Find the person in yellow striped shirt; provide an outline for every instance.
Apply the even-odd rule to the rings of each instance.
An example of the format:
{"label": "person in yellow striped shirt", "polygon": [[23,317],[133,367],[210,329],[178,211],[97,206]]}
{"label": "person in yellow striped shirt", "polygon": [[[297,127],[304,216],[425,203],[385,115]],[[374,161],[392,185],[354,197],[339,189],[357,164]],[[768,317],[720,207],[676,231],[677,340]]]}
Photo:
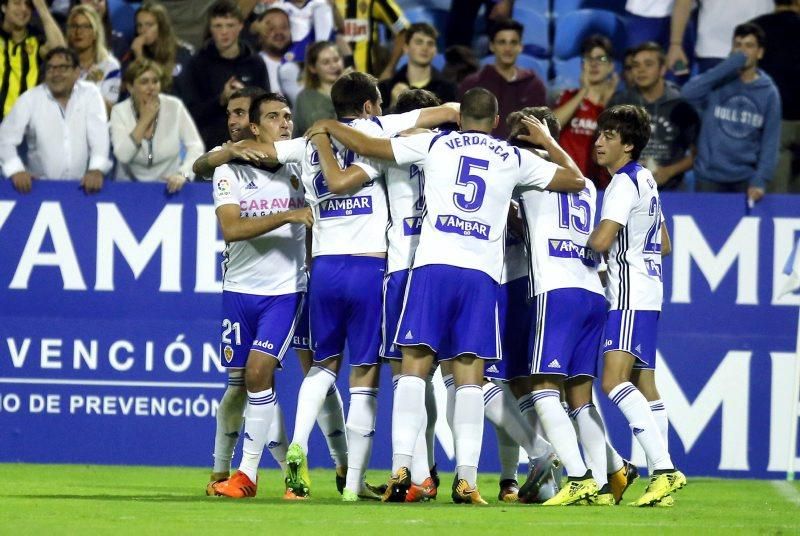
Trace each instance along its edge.
{"label": "person in yellow striped shirt", "polygon": [[[63,34],[50,13],[45,0],[0,0],[0,11],[2,11],[2,23],[0,27],[0,121],[8,114],[19,95],[37,85],[39,76],[39,62],[52,47],[65,46]],[[45,35],[44,39],[32,33],[30,23],[34,7],[41,20]]]}
{"label": "person in yellow striped shirt", "polygon": [[[394,73],[394,68],[402,55],[405,42],[402,34],[409,25],[408,21],[400,8],[393,0],[335,0],[337,9],[344,21],[342,34],[353,50],[354,70],[371,73],[382,80],[391,77]],[[384,24],[396,36],[390,59],[386,65],[381,65],[377,54],[380,44],[379,25]]]}

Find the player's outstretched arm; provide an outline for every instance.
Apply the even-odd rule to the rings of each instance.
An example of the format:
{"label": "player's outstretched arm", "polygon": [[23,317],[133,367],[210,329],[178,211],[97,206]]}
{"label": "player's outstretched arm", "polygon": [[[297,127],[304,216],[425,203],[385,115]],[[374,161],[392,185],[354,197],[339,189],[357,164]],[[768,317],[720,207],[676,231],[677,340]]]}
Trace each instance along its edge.
{"label": "player's outstretched arm", "polygon": [[244,218],[240,216],[240,208],[238,204],[226,204],[218,207],[216,213],[225,242],[227,243],[251,239],[289,223],[301,223],[310,228],[313,224],[313,214],[308,207],[281,212],[260,217]]}
{"label": "player's outstretched arm", "polygon": [[670,255],[672,250],[671,241],[665,222],[661,222],[661,256],[665,257]]}
{"label": "player's outstretched arm", "polygon": [[598,253],[604,254],[609,250],[617,234],[622,226],[617,222],[607,219],[603,219],[595,228],[589,238],[588,244],[591,249]]}
{"label": "player's outstretched arm", "polygon": [[422,109],[415,124],[416,127],[425,128],[432,128],[447,123],[455,123],[459,120],[460,112],[460,103],[450,102],[436,107],[426,108]]}
{"label": "player's outstretched arm", "polygon": [[351,165],[344,169],[341,168],[335,157],[329,136],[323,133],[318,133],[309,140],[317,147],[320,161],[320,167],[323,174],[329,190],[336,194],[345,194],[357,189],[364,183],[368,181],[369,177],[366,171],[362,168],[356,165]]}
{"label": "player's outstretched arm", "polygon": [[339,122],[335,120],[320,120],[315,123],[304,136],[309,139],[321,133],[327,133],[334,137],[347,148],[362,156],[392,161],[395,161],[394,153],[389,139],[372,137]]}

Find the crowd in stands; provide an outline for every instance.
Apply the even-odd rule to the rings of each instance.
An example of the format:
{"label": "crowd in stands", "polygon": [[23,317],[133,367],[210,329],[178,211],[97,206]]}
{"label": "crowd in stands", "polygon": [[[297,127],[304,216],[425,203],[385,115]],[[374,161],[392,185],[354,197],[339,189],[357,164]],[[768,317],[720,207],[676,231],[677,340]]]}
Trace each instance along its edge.
{"label": "crowd in stands", "polygon": [[[226,112],[229,97],[247,86],[283,93],[293,105],[295,136],[299,136],[318,119],[335,117],[329,90],[338,77],[351,70],[368,72],[379,78],[384,112],[391,112],[404,89],[427,88],[443,101],[455,101],[468,89],[481,85],[499,97],[501,119],[525,107],[550,105],[561,126],[560,143],[600,190],[609,183],[608,172],[596,164],[593,154],[598,115],[608,106],[625,103],[642,105],[652,117],[652,136],[641,157],[663,190],[723,192],[746,192],[753,203],[769,193],[800,193],[800,0],[704,0],[695,8],[691,0],[287,0],[171,0],[135,2],[112,0],[0,0],[0,167],[20,193],[30,191],[33,178],[80,179],[86,191],[97,191],[105,180],[162,181],[172,193],[194,178],[192,163],[201,154],[230,140]],[[505,138],[510,134],[504,119],[493,134]]]}

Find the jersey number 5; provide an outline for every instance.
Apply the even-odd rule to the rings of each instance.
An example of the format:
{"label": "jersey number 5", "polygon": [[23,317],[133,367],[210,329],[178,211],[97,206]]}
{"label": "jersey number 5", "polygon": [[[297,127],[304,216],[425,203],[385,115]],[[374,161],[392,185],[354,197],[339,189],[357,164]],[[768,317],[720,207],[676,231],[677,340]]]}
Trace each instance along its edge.
{"label": "jersey number 5", "polygon": [[456,184],[464,186],[472,186],[469,197],[463,193],[454,193],[453,200],[457,207],[466,212],[476,212],[482,205],[486,190],[486,184],[484,179],[477,175],[473,174],[473,169],[478,170],[488,170],[489,162],[485,160],[470,157],[466,156],[462,156],[460,160]]}

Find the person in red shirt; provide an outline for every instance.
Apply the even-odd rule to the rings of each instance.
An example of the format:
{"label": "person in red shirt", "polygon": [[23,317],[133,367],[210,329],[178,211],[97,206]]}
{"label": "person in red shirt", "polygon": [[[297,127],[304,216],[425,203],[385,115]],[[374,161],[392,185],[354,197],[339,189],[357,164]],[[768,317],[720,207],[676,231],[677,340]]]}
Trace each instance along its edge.
{"label": "person in red shirt", "polygon": [[597,125],[597,119],[608,103],[617,89],[619,79],[614,69],[612,42],[606,37],[601,35],[592,35],[584,40],[581,47],[583,61],[580,82],[580,88],[565,90],[558,99],[554,112],[562,127],[559,143],[566,152],[571,156],[585,176],[593,181],[598,189],[604,189],[610,183],[610,177],[607,171],[598,165],[594,157],[594,142]]}

